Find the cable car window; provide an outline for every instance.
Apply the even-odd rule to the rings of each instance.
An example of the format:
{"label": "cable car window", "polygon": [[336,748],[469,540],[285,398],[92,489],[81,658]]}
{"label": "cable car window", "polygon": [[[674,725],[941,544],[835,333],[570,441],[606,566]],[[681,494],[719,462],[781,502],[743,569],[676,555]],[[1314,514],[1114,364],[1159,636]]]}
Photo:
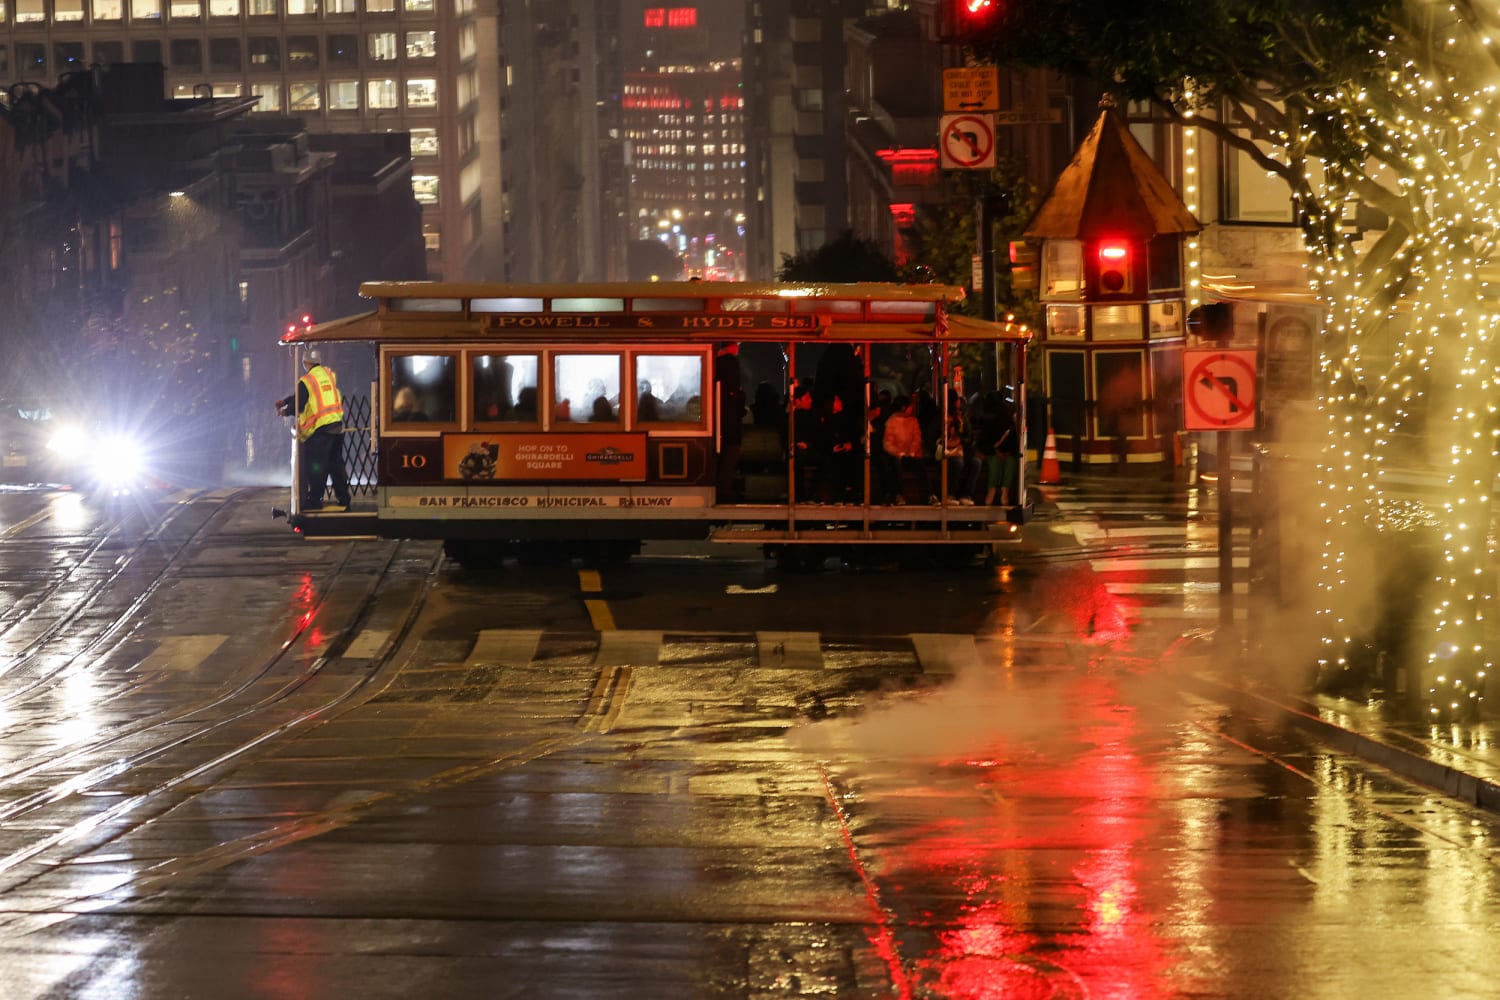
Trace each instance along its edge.
{"label": "cable car window", "polygon": [[552,300],[552,311],[556,313],[619,313],[624,311],[624,298],[583,298],[557,298]]}
{"label": "cable car window", "polygon": [[862,314],[863,303],[858,300],[813,299],[792,299],[793,312],[801,314],[828,314],[846,317],[856,318]]}
{"label": "cable car window", "polygon": [[706,310],[706,300],[698,298],[637,298],[632,300],[632,307],[635,312],[643,313],[648,312],[677,312],[700,313]]}
{"label": "cable car window", "polygon": [[659,423],[684,423],[701,424],[703,412],[702,397],[704,378],[704,357],[700,354],[637,354],[635,358],[635,422],[639,425]]}
{"label": "cable car window", "polygon": [[451,355],[413,353],[389,356],[390,410],[387,414],[387,421],[393,424],[433,422],[438,423],[454,423],[456,411],[457,359]]}
{"label": "cable car window", "polygon": [[461,313],[463,309],[462,300],[457,298],[398,298],[389,300],[388,308],[392,311],[407,312],[448,312]]}
{"label": "cable car window", "polygon": [[582,423],[618,423],[620,410],[621,356],[616,353],[603,354],[561,354],[554,356],[553,383],[553,425],[566,425]]}
{"label": "cable car window", "polygon": [[540,313],[544,311],[544,301],[540,298],[508,297],[506,298],[475,298],[471,300],[471,311],[475,313]]}
{"label": "cable car window", "polygon": [[898,301],[872,300],[869,304],[869,310],[872,317],[887,316],[904,319],[911,317],[928,317],[933,315],[937,304],[932,301]]}
{"label": "cable car window", "polygon": [[539,360],[537,354],[478,354],[471,357],[471,369],[473,389],[473,423],[477,425],[487,423],[538,423],[539,417],[537,408]]}
{"label": "cable car window", "polygon": [[785,313],[787,309],[787,300],[782,298],[738,298],[736,299],[723,299],[720,303],[720,311],[727,312]]}

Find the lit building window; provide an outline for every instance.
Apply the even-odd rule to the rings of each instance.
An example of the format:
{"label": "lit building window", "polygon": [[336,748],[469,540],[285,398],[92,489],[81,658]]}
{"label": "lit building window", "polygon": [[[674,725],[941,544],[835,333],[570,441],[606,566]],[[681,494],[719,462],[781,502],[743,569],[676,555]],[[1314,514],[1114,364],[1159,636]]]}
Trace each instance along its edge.
{"label": "lit building window", "polygon": [[[119,0],[94,0],[92,7],[92,18],[94,22],[117,22],[123,20],[123,3]],[[3,20],[3,12],[0,12],[0,20]]]}
{"label": "lit building window", "polygon": [[240,0],[209,0],[209,14],[211,18],[226,17],[238,17],[240,13]]}
{"label": "lit building window", "polygon": [[412,183],[415,197],[418,202],[425,205],[434,205],[438,203],[439,179],[436,175],[424,174],[414,174]]}
{"label": "lit building window", "polygon": [[406,87],[407,103],[407,108],[437,108],[437,88],[435,79],[427,78],[407,79]]}
{"label": "lit building window", "polygon": [[200,19],[202,15],[202,8],[200,0],[170,0],[169,15],[171,19],[179,21],[191,21]]}
{"label": "lit building window", "polygon": [[436,157],[439,153],[439,143],[436,129],[430,128],[412,128],[410,132],[410,142],[411,154],[414,158],[422,156],[429,156]]}
{"label": "lit building window", "polygon": [[319,110],[321,106],[321,95],[318,81],[300,81],[289,83],[289,109],[293,111],[312,111]]}
{"label": "lit building window", "polygon": [[281,89],[279,84],[271,83],[251,83],[250,88],[251,96],[260,98],[255,110],[263,112],[279,112],[282,106],[281,101]]}
{"label": "lit building window", "polygon": [[359,110],[359,81],[329,81],[328,106],[330,110]]}
{"label": "lit building window", "polygon": [[436,57],[436,30],[425,30],[423,31],[411,31],[406,33],[406,54],[408,59],[427,59]]}
{"label": "lit building window", "polygon": [[46,12],[43,0],[18,0],[16,8],[16,23],[43,23],[46,19]]}
{"label": "lit building window", "polygon": [[397,81],[390,79],[370,80],[367,85],[367,109],[392,109],[397,107],[398,94]]}
{"label": "lit building window", "polygon": [[54,0],[54,21],[59,23],[66,22],[81,22],[84,18],[84,7],[83,0]]}
{"label": "lit building window", "polygon": [[368,34],[368,51],[371,61],[394,61],[397,57],[396,33],[392,32],[376,32]]}

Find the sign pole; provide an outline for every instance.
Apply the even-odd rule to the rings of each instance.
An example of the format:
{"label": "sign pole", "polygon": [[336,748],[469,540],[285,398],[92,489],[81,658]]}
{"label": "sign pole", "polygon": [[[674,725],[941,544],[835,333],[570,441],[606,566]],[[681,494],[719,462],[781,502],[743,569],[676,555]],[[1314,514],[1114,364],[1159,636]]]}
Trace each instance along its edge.
{"label": "sign pole", "polygon": [[1232,482],[1233,474],[1231,450],[1232,432],[1220,429],[1217,433],[1218,477],[1217,493],[1219,512],[1218,548],[1219,614],[1218,643],[1220,650],[1233,652],[1235,617],[1235,601],[1233,565],[1233,499]]}

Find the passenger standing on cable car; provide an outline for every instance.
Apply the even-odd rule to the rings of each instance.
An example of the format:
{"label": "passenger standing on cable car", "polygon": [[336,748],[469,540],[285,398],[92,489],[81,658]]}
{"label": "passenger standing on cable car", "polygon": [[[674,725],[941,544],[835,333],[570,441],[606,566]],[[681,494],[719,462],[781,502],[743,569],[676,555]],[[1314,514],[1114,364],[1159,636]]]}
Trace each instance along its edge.
{"label": "passenger standing on cable car", "polygon": [[277,413],[284,416],[296,413],[302,499],[301,510],[319,511],[331,476],[336,502],[345,509],[350,505],[351,495],[343,458],[343,428],[344,406],[333,371],[322,364],[320,352],[308,349],[303,356],[304,374],[299,380],[296,395],[286,397],[275,404]]}
{"label": "passenger standing on cable car", "polygon": [[720,450],[718,457],[717,503],[733,503],[741,500],[736,484],[737,473],[743,444],[743,423],[746,410],[746,402],[738,356],[739,343],[723,343],[717,349],[714,364],[714,377],[719,408],[718,419]]}

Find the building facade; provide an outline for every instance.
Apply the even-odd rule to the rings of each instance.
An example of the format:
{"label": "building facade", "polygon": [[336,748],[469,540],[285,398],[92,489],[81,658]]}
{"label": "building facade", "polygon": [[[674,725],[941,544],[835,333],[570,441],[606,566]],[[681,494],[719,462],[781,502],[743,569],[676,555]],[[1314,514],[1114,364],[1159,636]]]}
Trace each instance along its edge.
{"label": "building facade", "polygon": [[21,0],[0,5],[0,85],[29,81],[50,85],[62,74],[93,64],[156,63],[163,65],[168,97],[256,98],[253,114],[302,116],[310,131],[347,132],[405,131],[410,133],[414,188],[422,205],[428,274],[433,278],[470,279],[498,276],[504,249],[498,210],[501,196],[499,133],[500,62],[496,8],[462,0],[446,4],[434,0]]}

